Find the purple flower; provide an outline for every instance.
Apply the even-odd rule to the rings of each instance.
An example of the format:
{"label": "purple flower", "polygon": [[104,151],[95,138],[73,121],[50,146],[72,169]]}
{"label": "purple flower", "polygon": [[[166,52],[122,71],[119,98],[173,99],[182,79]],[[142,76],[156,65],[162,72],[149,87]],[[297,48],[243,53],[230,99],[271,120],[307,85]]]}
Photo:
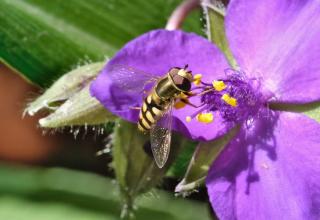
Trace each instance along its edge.
{"label": "purple flower", "polygon": [[[142,91],[144,87],[144,82],[148,81],[152,77],[164,76],[171,67],[184,67],[187,63],[189,68],[194,74],[201,73],[204,81],[211,81],[220,76],[216,70],[223,70],[229,66],[223,55],[213,44],[202,37],[193,34],[177,31],[156,30],[145,34],[133,40],[126,45],[111,59],[91,86],[91,94],[97,98],[106,108],[114,114],[132,122],[138,122],[138,111],[130,107],[141,106],[144,95]],[[199,140],[208,140],[212,139],[218,135],[223,135],[229,128],[219,117],[215,119],[215,123],[204,125],[194,121],[189,123],[184,119],[194,112],[195,108],[187,106],[181,109],[176,109],[172,112],[174,117],[173,124],[173,129],[181,132],[186,136]],[[113,67],[119,65],[131,67],[144,73],[140,74],[135,74],[134,77],[126,76],[127,72],[118,72],[114,74]],[[191,100],[195,103],[200,103],[200,98],[196,97]],[[117,79],[110,77],[110,75],[117,75]],[[145,77],[145,73],[150,73],[150,77]],[[221,71],[221,77],[225,74]],[[126,82],[122,83],[120,79]],[[129,86],[124,84],[130,84]]]}
{"label": "purple flower", "polygon": [[[303,104],[320,100],[320,24],[320,3],[315,0],[258,0],[254,1],[234,0],[229,3],[226,20],[226,31],[230,47],[239,66],[239,70],[231,70],[217,48],[201,37],[179,31],[156,30],[146,34],[128,43],[107,65],[91,87],[91,93],[111,112],[133,122],[137,122],[137,113],[128,107],[139,106],[143,100],[140,94],[128,92],[108,77],[112,66],[116,64],[125,65],[160,76],[165,74],[171,67],[188,65],[194,73],[202,73],[203,91],[208,91],[194,101],[203,105],[200,110],[189,107],[174,111],[175,121],[173,128],[196,140],[209,140],[221,135],[236,125],[241,125],[241,130],[225,148],[210,168],[206,183],[211,203],[220,219],[320,219],[320,125],[302,114],[283,112],[270,109],[270,105],[282,103]],[[214,122],[205,124],[193,120],[188,123],[185,118],[195,113],[214,113]],[[132,85],[140,80],[138,75],[136,80]],[[143,87],[140,82],[137,86]]]}
{"label": "purple flower", "polygon": [[235,72],[226,78],[228,87],[226,91],[237,99],[239,109],[235,114],[231,105],[226,107],[213,98],[216,92],[207,95],[203,98],[206,103],[213,99],[211,104],[221,110],[226,121],[243,121],[242,127],[238,135],[230,142],[212,165],[206,182],[211,203],[220,219],[320,219],[320,125],[316,122],[301,114],[282,112],[268,109],[269,103],[288,103],[299,104],[308,103],[320,100],[320,61],[320,5],[318,1],[285,1],[264,0],[256,1],[235,0],[230,2],[226,19],[226,31],[230,47],[243,74],[239,74]]}

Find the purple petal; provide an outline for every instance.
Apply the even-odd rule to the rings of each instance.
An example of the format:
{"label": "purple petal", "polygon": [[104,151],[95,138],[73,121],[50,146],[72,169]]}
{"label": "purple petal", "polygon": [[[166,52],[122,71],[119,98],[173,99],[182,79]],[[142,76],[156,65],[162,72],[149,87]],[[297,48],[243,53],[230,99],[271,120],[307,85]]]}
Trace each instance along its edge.
{"label": "purple petal", "polygon": [[207,124],[201,123],[194,119],[190,122],[185,121],[186,117],[192,115],[196,110],[192,107],[185,107],[185,108],[173,111],[174,118],[173,127],[174,131],[175,130],[194,140],[203,141],[208,141],[218,137],[226,134],[230,129],[234,127],[234,123],[226,123],[224,119],[222,118],[220,114],[214,114],[214,122]]}
{"label": "purple petal", "polygon": [[256,77],[261,77],[264,85],[266,89],[274,93],[277,99],[282,102],[297,103],[304,103],[320,100],[320,91],[318,87],[320,84],[320,64],[319,60],[320,54],[320,5],[318,1],[308,0],[257,0],[253,1],[241,0],[232,0],[229,6],[226,19],[226,30],[231,49],[240,67],[249,75]]}
{"label": "purple petal", "polygon": [[302,114],[278,112],[274,112],[266,118],[260,118],[247,129],[242,131],[224,150],[211,167],[206,182],[211,203],[219,218],[220,219],[295,219],[320,219],[320,125]]}
{"label": "purple petal", "polygon": [[[136,92],[130,92],[125,87],[117,86],[111,75],[121,76],[112,71],[112,67],[118,65],[131,67],[141,72],[150,73],[150,78],[156,76],[164,76],[171,67],[183,67],[187,64],[189,65],[188,69],[195,73],[202,73],[204,81],[209,82],[213,80],[224,76],[224,70],[228,68],[228,64],[223,55],[214,45],[204,38],[191,33],[186,33],[182,31],[176,31],[156,30],[147,33],[127,43],[109,62],[95,81],[91,84],[91,94],[95,97],[111,112],[129,121],[136,122],[138,118],[138,111],[129,108],[133,106],[141,106],[143,98],[143,94]],[[228,128],[217,118],[215,123],[204,126],[195,122],[185,123],[185,116],[190,115],[198,109],[190,107],[186,107],[173,113],[179,120],[174,120],[174,129],[184,133],[187,136],[195,139],[206,140],[214,138],[217,134],[223,134]],[[139,85],[142,91],[146,77],[142,77],[137,73],[136,77],[131,77],[131,86]],[[192,98],[192,101],[198,102],[197,98]],[[129,84],[130,80],[126,80]]]}

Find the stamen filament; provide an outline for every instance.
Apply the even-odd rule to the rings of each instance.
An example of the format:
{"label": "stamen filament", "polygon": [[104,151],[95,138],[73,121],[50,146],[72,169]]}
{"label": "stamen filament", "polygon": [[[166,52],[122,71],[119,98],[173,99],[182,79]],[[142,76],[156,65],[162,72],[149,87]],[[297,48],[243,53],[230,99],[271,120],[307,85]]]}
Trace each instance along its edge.
{"label": "stamen filament", "polygon": [[197,111],[193,113],[193,114],[189,117],[194,118],[199,114],[205,110],[208,109],[208,105],[204,104],[206,105],[202,105],[204,106]]}

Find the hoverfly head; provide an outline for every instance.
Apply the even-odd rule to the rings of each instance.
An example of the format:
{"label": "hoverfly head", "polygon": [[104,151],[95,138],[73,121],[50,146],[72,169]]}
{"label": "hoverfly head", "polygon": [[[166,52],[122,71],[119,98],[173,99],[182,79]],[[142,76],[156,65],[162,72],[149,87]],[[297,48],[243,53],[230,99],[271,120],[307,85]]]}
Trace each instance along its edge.
{"label": "hoverfly head", "polygon": [[187,70],[188,65],[187,65],[183,68],[175,67],[170,70],[169,73],[176,87],[183,92],[187,92],[190,91],[191,87],[191,84],[193,79],[192,72]]}

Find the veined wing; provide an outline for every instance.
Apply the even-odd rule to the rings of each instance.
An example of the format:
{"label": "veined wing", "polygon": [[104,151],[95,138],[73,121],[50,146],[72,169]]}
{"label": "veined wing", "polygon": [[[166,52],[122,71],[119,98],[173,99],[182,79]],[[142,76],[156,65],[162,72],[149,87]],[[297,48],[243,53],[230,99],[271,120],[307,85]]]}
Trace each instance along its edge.
{"label": "veined wing", "polygon": [[150,131],[150,139],[152,152],[156,163],[159,168],[163,167],[167,161],[169,155],[171,142],[172,117],[172,107],[174,102],[172,100],[169,105],[165,113],[155,126],[153,126]]}
{"label": "veined wing", "polygon": [[120,65],[112,65],[108,67],[108,73],[114,85],[125,90],[130,93],[140,93],[147,89],[148,85],[153,83],[154,84],[160,77],[156,75],[153,73],[147,73],[129,66],[118,64]]}

